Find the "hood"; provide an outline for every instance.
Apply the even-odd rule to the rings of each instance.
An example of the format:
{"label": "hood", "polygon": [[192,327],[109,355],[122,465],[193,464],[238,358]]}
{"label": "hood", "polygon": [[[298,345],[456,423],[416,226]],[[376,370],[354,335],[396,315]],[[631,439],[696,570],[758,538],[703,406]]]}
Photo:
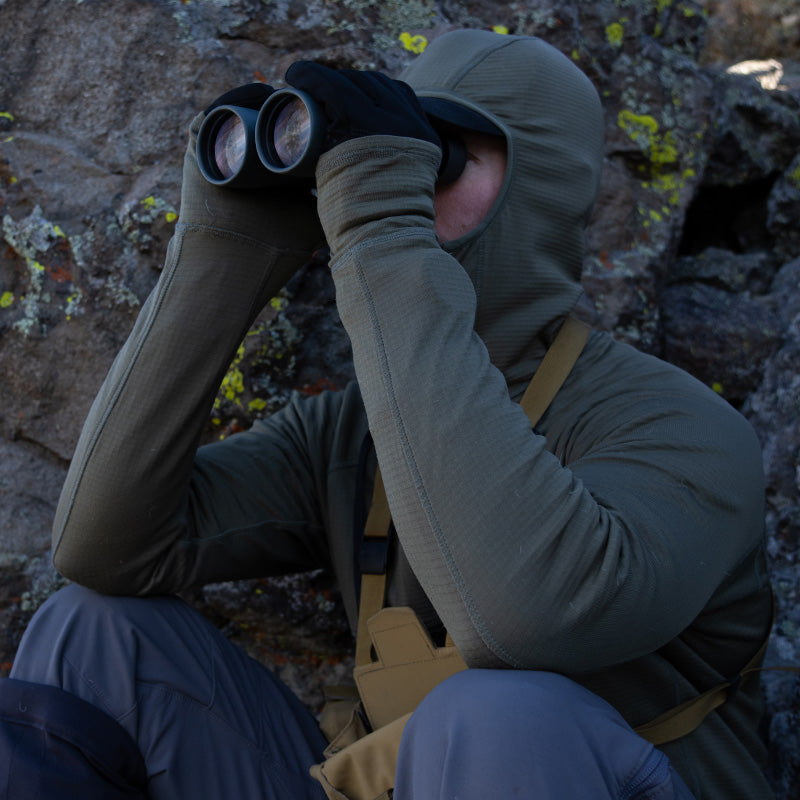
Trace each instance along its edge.
{"label": "hood", "polygon": [[400,75],[420,96],[447,99],[484,116],[502,131],[507,141],[508,166],[505,180],[494,206],[480,225],[465,236],[441,245],[461,263],[473,282],[478,298],[475,329],[487,346],[492,362],[502,371],[512,392],[530,378],[550,341],[557,321],[570,312],[582,294],[580,279],[584,249],[584,231],[596,199],[603,160],[603,124],[601,103],[589,79],[565,56],[541,39],[464,29],[439,36]]}

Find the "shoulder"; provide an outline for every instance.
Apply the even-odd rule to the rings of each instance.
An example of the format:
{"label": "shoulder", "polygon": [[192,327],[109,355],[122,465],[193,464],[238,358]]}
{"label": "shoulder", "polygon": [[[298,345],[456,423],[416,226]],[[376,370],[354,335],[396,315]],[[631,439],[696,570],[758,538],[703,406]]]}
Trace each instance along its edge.
{"label": "shoulder", "polygon": [[671,432],[673,437],[713,435],[731,437],[737,447],[746,446],[749,452],[761,450],[755,432],[747,420],[720,395],[681,368],[618,341],[606,333],[594,333],[566,384],[563,399],[577,416],[589,415],[600,430],[634,428],[644,431],[649,429],[663,433]]}
{"label": "shoulder", "polygon": [[648,472],[651,480],[675,481],[683,485],[708,488],[714,483],[732,490],[737,487],[757,505],[762,494],[764,478],[760,444],[753,428],[739,412],[710,388],[680,368],[617,341],[607,334],[597,332],[591,338],[584,352],[542,422],[541,433],[546,436],[549,448],[565,464],[583,463],[582,468],[594,472],[593,465],[614,463],[616,473],[627,473],[626,465]]}

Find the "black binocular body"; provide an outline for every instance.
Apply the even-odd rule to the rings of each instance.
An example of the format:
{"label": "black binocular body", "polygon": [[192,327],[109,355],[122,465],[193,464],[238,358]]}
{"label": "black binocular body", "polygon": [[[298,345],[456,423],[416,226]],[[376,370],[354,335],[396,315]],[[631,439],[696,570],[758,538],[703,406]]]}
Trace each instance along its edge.
{"label": "black binocular body", "polygon": [[[273,92],[259,109],[233,105],[221,105],[211,110],[202,123],[197,136],[196,151],[199,168],[204,178],[213,184],[233,188],[259,188],[277,184],[314,185],[316,164],[323,148],[327,125],[323,112],[307,93],[290,87]],[[466,153],[462,140],[452,132],[438,130],[442,146],[442,157],[438,177],[440,183],[452,183],[462,173],[466,160]]]}

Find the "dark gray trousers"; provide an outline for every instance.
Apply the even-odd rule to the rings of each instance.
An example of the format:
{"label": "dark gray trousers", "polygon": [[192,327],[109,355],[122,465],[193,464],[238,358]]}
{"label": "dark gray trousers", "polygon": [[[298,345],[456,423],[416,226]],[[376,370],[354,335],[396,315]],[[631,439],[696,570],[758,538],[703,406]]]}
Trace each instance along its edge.
{"label": "dark gray trousers", "polygon": [[168,597],[140,599],[103,596],[73,584],[54,595],[39,609],[23,637],[10,677],[58,686],[100,708],[117,721],[138,744],[149,776],[149,793],[152,800],[177,800],[207,798],[254,800],[325,799],[324,792],[308,771],[310,765],[320,760],[326,743],[314,720],[299,701],[271,672],[228,641],[212,624],[180,599]]}
{"label": "dark gray trousers", "polygon": [[[233,797],[248,800],[297,800],[325,797],[321,788],[308,774],[309,765],[321,760],[325,742],[315,722],[294,695],[264,667],[251,659],[188,605],[175,598],[119,598],[102,596],[72,585],[52,596],[35,615],[19,648],[11,677],[59,687],[103,710],[130,734],[144,757],[151,800],[186,800]],[[469,670],[444,682],[425,699],[406,727],[398,761],[395,800],[428,800],[529,797],[541,800],[691,800],[691,795],[664,755],[635,734],[610,705],[566,678],[551,673],[483,670]]]}

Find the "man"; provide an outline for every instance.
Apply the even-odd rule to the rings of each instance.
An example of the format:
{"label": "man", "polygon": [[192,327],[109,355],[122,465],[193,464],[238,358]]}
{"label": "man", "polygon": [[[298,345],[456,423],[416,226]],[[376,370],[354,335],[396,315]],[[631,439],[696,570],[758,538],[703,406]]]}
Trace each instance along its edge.
{"label": "man", "polygon": [[[286,80],[317,99],[329,122],[325,150],[317,165],[317,208],[301,193],[222,189],[204,183],[187,151],[181,213],[162,276],[111,371],[86,422],[59,505],[54,533],[54,562],[66,576],[103,594],[167,595],[197,583],[327,566],[337,574],[352,627],[358,616],[357,525],[379,462],[397,536],[391,540],[386,601],[411,607],[437,642],[448,632],[470,668],[433,689],[406,726],[397,766],[395,797],[768,797],[758,736],[758,687],[751,682],[689,735],[656,750],[630,729],[738,673],[758,649],[769,628],[770,604],[762,544],[763,481],[756,438],[744,420],[711,391],[675,368],[594,332],[552,403],[533,429],[518,401],[581,294],[582,234],[596,197],[602,164],[602,114],[595,90],[568,59],[537,39],[460,30],[435,40],[403,75],[421,100],[392,80],[301,63],[291,67]],[[41,608],[21,647],[14,678],[57,687],[102,710],[127,732],[143,758],[150,796],[317,797],[322,790],[306,776],[326,743],[286,691],[177,600],[113,598],[72,586]],[[328,242],[340,316],[353,344],[357,386],[291,404],[246,432],[196,451],[196,443],[225,368],[254,316],[301,264],[319,234],[318,219]],[[455,127],[470,151],[463,174],[450,186],[436,186],[441,137]]]}

